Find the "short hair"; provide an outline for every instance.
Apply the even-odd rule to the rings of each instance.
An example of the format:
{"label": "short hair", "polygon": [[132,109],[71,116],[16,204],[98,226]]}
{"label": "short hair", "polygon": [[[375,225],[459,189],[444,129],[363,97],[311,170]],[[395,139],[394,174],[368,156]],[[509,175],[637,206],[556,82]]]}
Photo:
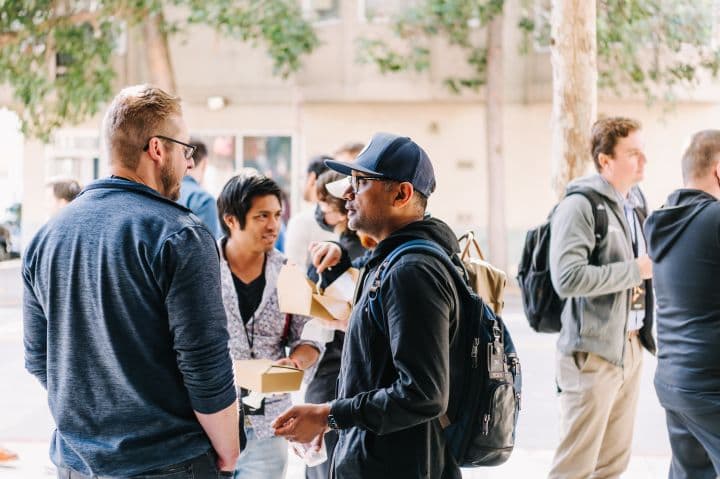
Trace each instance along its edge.
{"label": "short hair", "polygon": [[593,124],[591,132],[591,149],[593,161],[597,171],[601,171],[601,166],[599,162],[599,155],[604,154],[612,156],[615,148],[620,139],[628,136],[633,132],[641,129],[641,125],[639,121],[623,117],[609,117],[598,120]]}
{"label": "short hair", "polygon": [[333,160],[333,157],[326,155],[318,155],[310,158],[306,171],[308,175],[314,172],[316,178],[325,172],[329,170],[329,168],[325,163],[326,160]]}
{"label": "short hair", "polygon": [[82,188],[78,181],[71,179],[55,179],[57,180],[52,180],[47,183],[47,187],[52,189],[53,194],[55,198],[69,202],[73,201],[79,194]]}
{"label": "short hair", "polygon": [[348,154],[354,158],[358,156],[361,151],[365,148],[365,144],[360,142],[348,142],[342,146],[337,150],[336,155],[344,154]]}
{"label": "short hair", "polygon": [[717,155],[720,151],[720,130],[705,130],[694,134],[688,147],[685,151],[682,158],[682,173],[684,182],[687,183],[691,180],[701,179],[711,171],[716,166],[718,158]]}
{"label": "short hair", "polygon": [[[419,212],[423,214],[426,212],[428,200],[428,196],[425,195],[417,190],[413,189],[413,200]],[[386,190],[390,191],[394,185],[397,185],[403,182],[395,180],[386,180]]]}
{"label": "short hair", "polygon": [[321,174],[318,178],[315,186],[318,200],[335,206],[342,215],[347,215],[347,210],[345,206],[345,201],[343,198],[339,198],[329,193],[326,188],[327,184],[346,178],[348,176],[332,170],[330,170]]}
{"label": "short hair", "polygon": [[195,150],[192,157],[194,161],[194,165],[197,166],[203,162],[208,156],[208,151],[205,143],[199,140],[195,139],[191,139],[189,144],[195,147]]}
{"label": "short hair", "polygon": [[230,231],[225,223],[224,216],[228,214],[234,216],[238,219],[241,229],[244,229],[246,222],[246,216],[252,206],[253,198],[270,195],[275,195],[282,206],[282,193],[280,188],[275,181],[265,176],[256,174],[241,174],[233,177],[226,183],[217,200],[217,206],[220,223],[226,235],[230,235]]}
{"label": "short hair", "polygon": [[427,208],[428,198],[428,197],[416,190],[415,189],[414,194],[415,200],[418,207],[421,211],[424,214]]}
{"label": "short hair", "polygon": [[168,119],[172,116],[181,114],[180,98],[167,93],[161,89],[148,84],[144,84],[125,88],[113,99],[107,111],[103,121],[103,138],[111,161],[118,161],[128,168],[133,170],[137,168],[143,148],[152,135],[162,135],[171,136],[177,132],[168,130]]}

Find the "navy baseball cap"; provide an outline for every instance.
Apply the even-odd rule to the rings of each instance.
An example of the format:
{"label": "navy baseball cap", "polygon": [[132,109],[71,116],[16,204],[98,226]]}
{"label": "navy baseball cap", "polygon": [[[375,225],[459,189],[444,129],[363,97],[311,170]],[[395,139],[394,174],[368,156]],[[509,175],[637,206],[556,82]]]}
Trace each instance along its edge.
{"label": "navy baseball cap", "polygon": [[409,138],[387,133],[376,133],[366,147],[359,154],[353,163],[334,160],[326,160],[325,164],[331,169],[350,176],[354,171],[402,182],[410,182],[417,191],[427,197],[434,191],[436,184],[433,167],[427,154],[421,147]]}

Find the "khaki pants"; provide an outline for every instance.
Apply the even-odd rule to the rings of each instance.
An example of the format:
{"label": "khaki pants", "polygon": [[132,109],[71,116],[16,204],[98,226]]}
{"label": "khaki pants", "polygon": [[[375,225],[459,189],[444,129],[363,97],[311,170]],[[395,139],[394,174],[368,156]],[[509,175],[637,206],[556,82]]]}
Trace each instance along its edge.
{"label": "khaki pants", "polygon": [[623,368],[614,365],[597,355],[577,352],[570,356],[558,353],[556,360],[556,370],[558,385],[560,389],[561,421],[560,442],[555,454],[549,479],[618,478],[625,470],[629,462],[642,365],[642,347],[636,334],[626,340],[623,362]]}

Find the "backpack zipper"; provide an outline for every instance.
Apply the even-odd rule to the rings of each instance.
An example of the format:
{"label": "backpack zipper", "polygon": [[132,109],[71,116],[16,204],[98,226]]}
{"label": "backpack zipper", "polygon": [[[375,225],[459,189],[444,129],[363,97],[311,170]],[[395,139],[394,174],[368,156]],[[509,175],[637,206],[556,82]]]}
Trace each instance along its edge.
{"label": "backpack zipper", "polygon": [[477,337],[473,339],[473,343],[471,351],[472,365],[472,366],[475,370],[478,366],[478,353],[480,342],[480,338]]}

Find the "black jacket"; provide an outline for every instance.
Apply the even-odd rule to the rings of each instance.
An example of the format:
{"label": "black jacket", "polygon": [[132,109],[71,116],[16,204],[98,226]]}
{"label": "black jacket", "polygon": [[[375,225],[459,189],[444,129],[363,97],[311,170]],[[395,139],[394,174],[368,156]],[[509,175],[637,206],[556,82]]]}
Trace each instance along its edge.
{"label": "black jacket", "polygon": [[337,398],[332,405],[332,413],[341,429],[334,457],[335,477],[345,479],[364,478],[383,479],[450,479],[460,478],[460,472],[447,450],[438,418],[447,410],[449,395],[449,359],[450,341],[458,321],[458,297],[451,274],[439,260],[424,254],[407,253],[387,272],[379,291],[383,314],[382,329],[371,318],[368,307],[368,291],[378,267],[389,253],[399,245],[412,239],[421,238],[436,241],[450,254],[459,250],[453,231],[444,223],[435,219],[425,219],[410,224],[392,234],[377,246],[361,275],[343,351]]}
{"label": "black jacket", "polygon": [[720,297],[717,286],[720,275],[720,203],[712,196],[699,190],[681,189],[670,195],[665,206],[651,214],[646,223],[646,232],[650,256],[654,262],[653,273],[657,305],[658,365],[656,372],[656,379],[667,385],[699,392],[720,392]]}

